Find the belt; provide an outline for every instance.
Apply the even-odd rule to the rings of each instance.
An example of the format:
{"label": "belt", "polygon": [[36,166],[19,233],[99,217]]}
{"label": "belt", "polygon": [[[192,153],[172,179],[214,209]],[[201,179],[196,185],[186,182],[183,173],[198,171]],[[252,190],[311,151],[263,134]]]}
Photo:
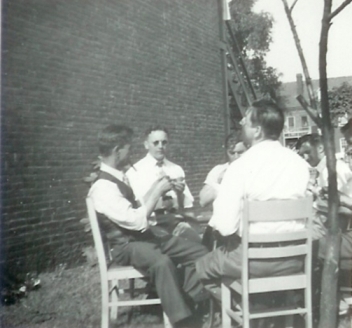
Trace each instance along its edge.
{"label": "belt", "polygon": [[157,215],[161,215],[173,213],[175,213],[178,211],[174,208],[170,208],[172,209],[158,209],[154,210],[154,213]]}
{"label": "belt", "polygon": [[301,242],[297,242],[287,241],[288,242],[284,241],[286,242],[279,242],[261,243],[251,243],[251,247],[259,248],[276,247],[284,247],[297,245],[301,244]]}

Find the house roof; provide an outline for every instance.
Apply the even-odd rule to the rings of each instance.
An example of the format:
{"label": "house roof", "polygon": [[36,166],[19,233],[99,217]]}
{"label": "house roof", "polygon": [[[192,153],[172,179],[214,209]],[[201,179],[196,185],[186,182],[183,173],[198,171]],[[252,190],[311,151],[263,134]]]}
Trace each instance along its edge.
{"label": "house roof", "polygon": [[[284,97],[285,101],[285,106],[287,110],[297,108],[301,109],[301,107],[296,99],[297,93],[297,81],[292,82],[282,83],[279,93],[280,93],[280,96]],[[345,82],[352,84],[352,76],[348,76],[344,77],[328,78],[328,84],[329,90],[338,87]],[[319,88],[319,80],[315,79],[317,80],[312,80],[313,88],[316,92]],[[308,98],[307,89],[304,81],[303,80],[303,95],[308,102]]]}

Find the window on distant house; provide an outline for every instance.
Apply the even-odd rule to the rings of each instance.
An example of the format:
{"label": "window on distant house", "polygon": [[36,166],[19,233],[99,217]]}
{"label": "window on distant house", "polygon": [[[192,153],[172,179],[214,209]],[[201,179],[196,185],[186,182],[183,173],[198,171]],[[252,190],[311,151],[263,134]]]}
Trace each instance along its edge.
{"label": "window on distant house", "polygon": [[289,128],[293,128],[295,124],[294,123],[294,117],[288,117],[287,120],[287,124]]}
{"label": "window on distant house", "polygon": [[302,116],[301,119],[301,126],[304,127],[308,127],[308,117],[306,116]]}

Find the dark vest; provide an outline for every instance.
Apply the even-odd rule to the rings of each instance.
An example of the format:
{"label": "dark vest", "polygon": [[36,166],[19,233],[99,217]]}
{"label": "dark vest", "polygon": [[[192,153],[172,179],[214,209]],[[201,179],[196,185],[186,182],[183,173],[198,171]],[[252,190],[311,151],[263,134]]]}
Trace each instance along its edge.
{"label": "dark vest", "polygon": [[[148,230],[144,232],[126,229],[121,227],[117,224],[109,219],[103,214],[97,212],[98,221],[104,242],[108,242],[110,247],[113,247],[117,245],[121,245],[125,244],[130,241],[137,240],[146,240],[152,237]],[[116,184],[122,195],[131,203],[133,208],[138,208],[138,204],[135,198],[132,188],[105,171],[100,171],[98,176],[98,180],[102,179],[110,181]]]}

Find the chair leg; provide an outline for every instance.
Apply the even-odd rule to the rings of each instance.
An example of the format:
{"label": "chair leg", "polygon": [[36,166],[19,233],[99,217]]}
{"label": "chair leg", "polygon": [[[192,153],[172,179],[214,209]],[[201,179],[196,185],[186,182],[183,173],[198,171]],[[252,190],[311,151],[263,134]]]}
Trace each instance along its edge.
{"label": "chair leg", "polygon": [[102,293],[102,299],[101,326],[103,328],[108,328],[109,326],[109,286],[108,282],[104,283],[106,284],[102,283],[102,289],[101,287]]}
{"label": "chair leg", "polygon": [[310,289],[309,287],[305,289],[305,307],[307,310],[307,312],[305,318],[306,324],[306,328],[312,328],[313,326],[312,306],[312,296],[311,287]]}
{"label": "chair leg", "polygon": [[221,296],[222,324],[222,328],[231,328],[231,319],[229,315],[227,314],[226,310],[231,308],[231,292],[229,288],[224,284],[222,282],[221,287]]}
{"label": "chair leg", "polygon": [[[117,302],[118,300],[119,295],[118,294],[118,289],[119,287],[118,280],[112,280],[111,283],[111,301],[113,302]],[[113,320],[117,320],[118,312],[118,305],[111,307],[110,314],[110,318]]]}
{"label": "chair leg", "polygon": [[[130,279],[129,280],[129,291],[131,301],[135,296],[135,280],[136,279],[132,278]],[[128,314],[128,318],[127,320],[128,324],[130,324],[132,319],[134,307],[132,307]]]}
{"label": "chair leg", "polygon": [[166,328],[172,328],[172,326],[168,316],[167,316],[165,312],[163,312],[163,316],[164,326]]}

